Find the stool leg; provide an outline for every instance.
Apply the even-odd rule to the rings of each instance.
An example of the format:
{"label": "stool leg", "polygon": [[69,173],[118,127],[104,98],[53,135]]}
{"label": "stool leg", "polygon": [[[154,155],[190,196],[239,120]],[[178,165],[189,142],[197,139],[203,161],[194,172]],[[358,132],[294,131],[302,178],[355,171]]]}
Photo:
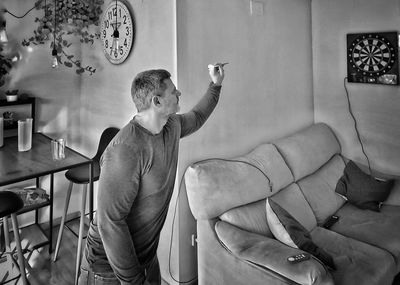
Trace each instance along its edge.
{"label": "stool leg", "polygon": [[71,181],[70,180],[69,186],[67,192],[66,198],[64,206],[64,211],[62,217],[57,240],[56,247],[53,259],[54,263],[57,259],[57,258],[61,242],[64,228],[66,217],[68,211],[70,199],[71,194],[73,186],[73,182]]}
{"label": "stool leg", "polygon": [[11,216],[13,229],[14,237],[16,244],[17,251],[18,257],[18,262],[21,275],[21,277],[23,285],[27,285],[26,273],[25,269],[25,265],[21,243],[18,224],[17,217],[15,213],[14,212]]}
{"label": "stool leg", "polygon": [[6,251],[10,251],[10,241],[9,236],[8,219],[6,215],[5,217],[3,217],[4,236],[5,238]]}
{"label": "stool leg", "polygon": [[87,184],[84,184],[83,187],[81,202],[80,213],[80,223],[78,241],[78,245],[76,259],[76,264],[75,281],[75,285],[78,284],[78,280],[80,268],[81,260],[82,243],[83,239],[84,224],[85,216],[86,197],[87,193]]}

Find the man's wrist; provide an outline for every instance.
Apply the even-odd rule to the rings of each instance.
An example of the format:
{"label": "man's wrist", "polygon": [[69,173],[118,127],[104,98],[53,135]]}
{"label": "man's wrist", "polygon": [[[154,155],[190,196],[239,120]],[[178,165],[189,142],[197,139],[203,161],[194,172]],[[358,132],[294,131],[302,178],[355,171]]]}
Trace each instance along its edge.
{"label": "man's wrist", "polygon": [[211,81],[210,84],[210,86],[221,87],[222,86],[222,82],[219,82],[221,83]]}

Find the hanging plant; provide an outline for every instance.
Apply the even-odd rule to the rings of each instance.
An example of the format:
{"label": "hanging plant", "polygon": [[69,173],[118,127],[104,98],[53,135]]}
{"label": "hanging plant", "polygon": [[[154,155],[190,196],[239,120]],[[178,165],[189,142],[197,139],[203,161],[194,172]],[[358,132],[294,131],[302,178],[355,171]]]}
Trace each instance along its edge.
{"label": "hanging plant", "polygon": [[12,58],[2,54],[3,50],[3,48],[0,44],[0,87],[4,85],[6,81],[6,77],[12,67]]}
{"label": "hanging plant", "polygon": [[97,70],[92,66],[84,64],[81,60],[74,55],[68,52],[68,48],[73,44],[68,41],[71,35],[77,37],[82,44],[87,44],[92,45],[95,39],[100,39],[100,34],[97,29],[94,33],[92,26],[99,26],[100,21],[100,17],[102,13],[103,0],[62,0],[50,1],[38,0],[35,4],[36,10],[43,10],[43,16],[35,18],[35,23],[39,23],[37,27],[33,32],[33,35],[29,38],[22,41],[22,46],[41,45],[51,41],[50,49],[52,50],[54,47],[57,52],[57,57],[58,63],[70,68],[75,67],[77,75],[87,72],[91,75]]}

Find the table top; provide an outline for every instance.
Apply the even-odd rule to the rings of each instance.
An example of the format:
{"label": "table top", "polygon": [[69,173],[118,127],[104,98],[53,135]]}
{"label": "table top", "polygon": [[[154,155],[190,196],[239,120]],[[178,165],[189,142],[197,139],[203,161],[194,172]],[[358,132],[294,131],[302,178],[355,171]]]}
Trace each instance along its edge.
{"label": "table top", "polygon": [[54,173],[75,167],[92,163],[91,159],[79,153],[68,147],[65,148],[65,159],[59,160],[53,160],[51,150],[51,138],[41,133],[34,133],[32,137],[32,147],[29,151],[23,152],[18,152],[18,138],[14,137],[4,138],[4,145],[0,149],[0,186],[6,185]]}

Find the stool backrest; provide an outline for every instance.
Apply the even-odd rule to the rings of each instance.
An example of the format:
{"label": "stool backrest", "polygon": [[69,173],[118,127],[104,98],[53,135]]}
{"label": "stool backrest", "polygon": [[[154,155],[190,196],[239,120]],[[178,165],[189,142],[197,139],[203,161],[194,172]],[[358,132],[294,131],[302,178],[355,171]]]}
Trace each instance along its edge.
{"label": "stool backrest", "polygon": [[93,160],[99,161],[101,156],[106,148],[110,142],[115,136],[119,131],[121,129],[114,127],[110,127],[106,129],[105,129],[101,135],[97,151],[96,155],[93,158]]}

